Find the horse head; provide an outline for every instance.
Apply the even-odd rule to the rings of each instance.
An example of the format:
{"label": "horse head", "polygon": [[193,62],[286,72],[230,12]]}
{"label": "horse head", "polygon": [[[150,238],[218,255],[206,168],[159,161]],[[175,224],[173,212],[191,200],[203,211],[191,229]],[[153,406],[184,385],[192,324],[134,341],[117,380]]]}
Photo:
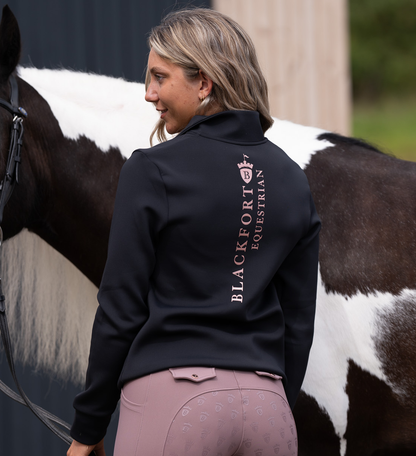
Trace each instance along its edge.
{"label": "horse head", "polygon": [[[10,80],[15,73],[17,65],[20,57],[21,47],[20,33],[17,21],[9,7],[4,6],[0,27],[0,98],[7,102],[12,99]],[[12,120],[14,114],[2,106],[0,110],[1,129],[0,138],[0,148],[1,146],[0,161],[1,179],[3,179],[2,187],[4,183],[6,170],[7,156],[11,141]],[[18,227],[21,223],[15,218],[5,216],[8,221],[3,226],[6,237],[17,233],[20,229]],[[21,200],[23,195],[20,195]]]}
{"label": "horse head", "polygon": [[[30,113],[28,119],[22,120],[26,132],[23,138],[22,157],[22,166],[19,166],[18,175],[18,184],[14,186],[10,199],[5,208],[2,223],[5,240],[17,234],[25,227],[34,231],[39,230],[44,223],[44,208],[48,193],[47,179],[48,175],[48,158],[45,153],[46,149],[43,122],[59,127],[47,104],[31,86],[17,76],[17,66],[20,58],[21,44],[19,27],[16,19],[9,7],[4,6],[0,27],[0,98],[6,101],[10,101],[12,94],[11,84],[12,78],[16,80],[17,89],[15,92],[16,102]],[[13,128],[13,115],[5,109],[0,109],[0,179],[6,180],[5,173]],[[44,185],[37,185],[40,181]]]}

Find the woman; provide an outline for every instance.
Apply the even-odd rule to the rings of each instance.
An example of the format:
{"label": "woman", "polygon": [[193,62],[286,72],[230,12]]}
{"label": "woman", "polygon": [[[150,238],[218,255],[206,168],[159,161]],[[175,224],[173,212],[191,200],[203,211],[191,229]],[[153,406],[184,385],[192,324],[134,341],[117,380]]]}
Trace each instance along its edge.
{"label": "woman", "polygon": [[268,110],[267,89],[251,40],[238,24],[217,12],[203,8],[174,12],[150,33],[146,100],[154,104],[161,118],[155,131],[163,142],[166,132],[179,135],[148,150],[135,151],[123,168],[118,186],[106,267],[98,296],[100,305],[95,318],[85,392],[75,398],[76,417],[71,432],[75,440],[67,455],[104,454],[102,439],[121,394],[120,418],[115,455],[287,455],[297,454],[296,428],[291,413],[303,379],[312,340],[316,293],[319,222],[304,172],[263,135],[273,122]]}

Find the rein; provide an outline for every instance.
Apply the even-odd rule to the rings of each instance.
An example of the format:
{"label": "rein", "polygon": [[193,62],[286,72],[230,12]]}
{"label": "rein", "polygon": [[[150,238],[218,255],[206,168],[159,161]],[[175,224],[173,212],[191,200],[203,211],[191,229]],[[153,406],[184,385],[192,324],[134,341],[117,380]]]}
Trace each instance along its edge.
{"label": "rein", "polygon": [[[0,184],[0,250],[3,243],[3,235],[1,224],[3,217],[4,208],[8,201],[12,193],[16,183],[19,183],[19,167],[21,160],[21,151],[23,136],[23,120],[27,115],[26,111],[21,107],[18,106],[18,88],[15,76],[12,74],[9,80],[11,88],[11,92],[10,103],[0,98],[0,106],[8,111],[13,117],[13,123],[11,131],[11,137],[5,174]],[[16,393],[0,380],[0,390],[14,400],[26,406],[54,433],[70,446],[72,439],[68,434],[55,424],[57,424],[69,430],[70,426],[65,422],[37,405],[32,403],[25,394],[18,381],[15,370],[10,337],[6,315],[5,296],[4,298],[0,277],[0,323],[1,335],[11,373],[20,395]]]}

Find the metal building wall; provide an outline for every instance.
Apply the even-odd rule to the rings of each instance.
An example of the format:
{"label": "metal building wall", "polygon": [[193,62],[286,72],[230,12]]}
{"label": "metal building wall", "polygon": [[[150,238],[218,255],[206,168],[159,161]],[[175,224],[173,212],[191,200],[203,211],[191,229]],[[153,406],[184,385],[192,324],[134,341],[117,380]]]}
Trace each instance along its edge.
{"label": "metal building wall", "polygon": [[35,0],[5,0],[19,21],[23,42],[23,49],[21,61],[23,65],[31,64],[38,68],[57,68],[61,67],[125,78],[134,81],[144,81],[143,73],[148,55],[146,35],[152,27],[158,24],[163,16],[170,11],[185,5],[210,6],[210,0],[156,0]]}
{"label": "metal building wall", "polygon": [[[25,407],[14,402],[0,392],[0,456],[17,456],[30,455],[39,456],[66,455],[68,446],[52,433]],[[24,367],[17,362],[17,374],[20,382],[26,394],[32,401],[70,423],[73,418],[73,412],[72,403],[73,399],[80,389],[72,384],[54,380],[41,373],[35,371],[29,366]],[[5,354],[0,353],[0,377],[8,386],[14,387],[13,381],[8,369]],[[116,428],[118,415],[115,415],[109,428],[106,444],[107,455],[111,456],[113,443],[115,438]]]}
{"label": "metal building wall", "polygon": [[[171,0],[18,0],[6,0],[18,20],[22,37],[22,49],[21,64],[39,67],[56,68],[62,67],[125,78],[129,80],[142,81],[148,53],[146,39],[146,35],[151,28],[159,23],[161,18],[173,8],[191,4],[210,6],[210,0],[179,1]],[[66,455],[67,445],[57,438],[24,407],[0,393],[0,456],[17,456],[29,454],[33,456]],[[81,388],[68,383],[52,380],[42,373],[37,373],[29,366],[22,366],[17,362],[18,376],[24,389],[31,400],[67,421],[71,422],[73,415],[72,400]],[[11,387],[13,383],[7,365],[6,356],[0,351],[0,378]],[[116,431],[117,415],[110,426],[106,440],[107,455],[111,456]]]}

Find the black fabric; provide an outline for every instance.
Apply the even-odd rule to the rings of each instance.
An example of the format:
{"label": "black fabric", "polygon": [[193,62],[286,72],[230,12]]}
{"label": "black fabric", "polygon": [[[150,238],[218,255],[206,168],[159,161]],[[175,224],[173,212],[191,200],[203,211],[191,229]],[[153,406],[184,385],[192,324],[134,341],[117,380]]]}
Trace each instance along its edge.
{"label": "black fabric", "polygon": [[86,444],[96,443],[103,437],[112,412],[116,407],[122,385],[132,379],[168,368],[183,366],[210,366],[229,369],[272,372],[282,376],[289,402],[293,407],[303,379],[312,340],[316,295],[319,222],[305,174],[282,150],[264,138],[257,111],[228,111],[208,117],[196,116],[177,138],[147,150],[136,150],[123,167],[118,187],[110,237],[107,262],[98,296],[100,304],[94,325],[86,388],[75,400],[76,416],[72,429],[72,437]]}

